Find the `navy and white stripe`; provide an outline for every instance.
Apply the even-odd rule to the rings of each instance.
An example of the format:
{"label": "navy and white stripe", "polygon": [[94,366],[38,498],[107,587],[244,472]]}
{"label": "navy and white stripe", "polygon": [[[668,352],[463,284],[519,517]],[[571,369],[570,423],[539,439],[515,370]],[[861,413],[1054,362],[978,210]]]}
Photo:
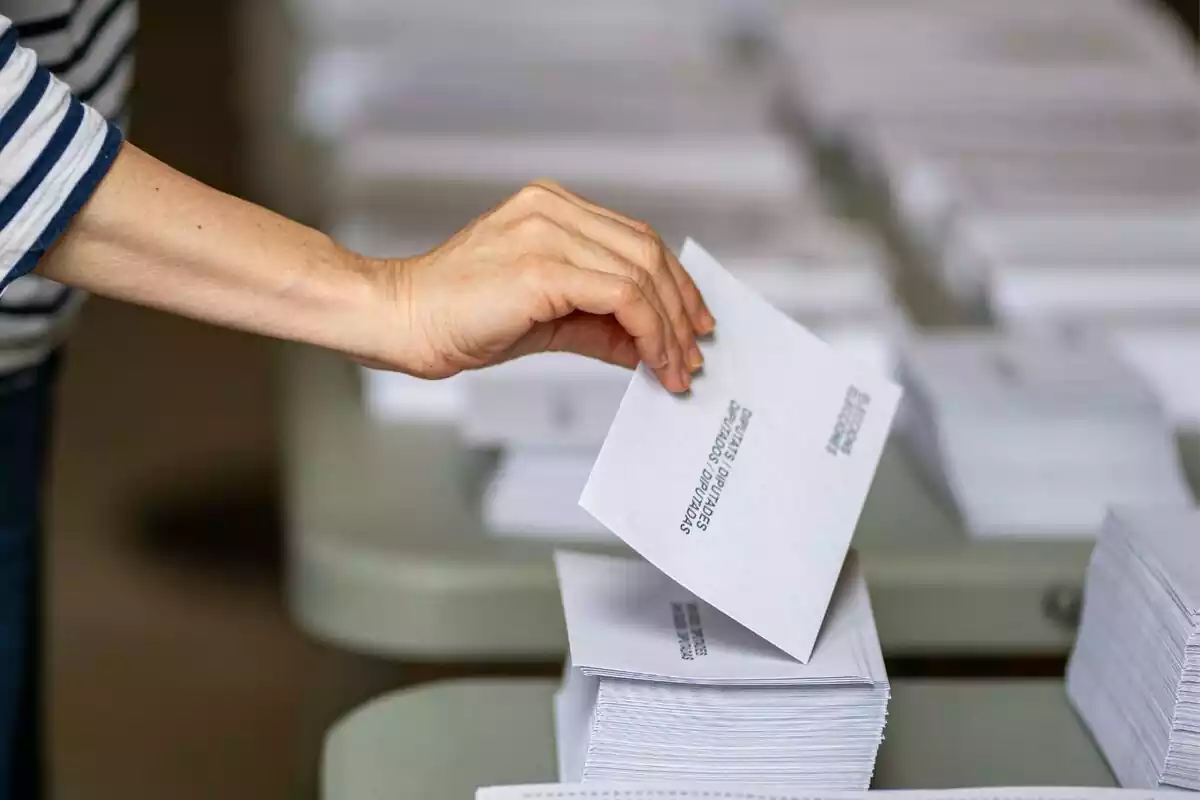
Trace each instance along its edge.
{"label": "navy and white stripe", "polygon": [[0,292],[0,374],[37,363],[58,343],[83,299],[82,295],[29,273],[94,191],[114,159],[123,139],[118,120],[124,115],[132,77],[137,17],[137,0],[0,0]]}

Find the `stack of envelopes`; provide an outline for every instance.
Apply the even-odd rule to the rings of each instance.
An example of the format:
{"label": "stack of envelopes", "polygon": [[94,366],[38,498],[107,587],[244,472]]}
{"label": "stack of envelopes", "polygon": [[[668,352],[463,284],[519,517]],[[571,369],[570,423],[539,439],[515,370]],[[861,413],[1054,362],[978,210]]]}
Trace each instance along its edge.
{"label": "stack of envelopes", "polygon": [[[576,783],[514,785],[481,787],[475,794],[475,800],[629,800],[716,800],[815,800],[811,790],[800,787],[759,787],[748,784],[739,785],[735,793],[716,795],[704,784],[692,781],[672,781],[652,784],[621,782],[611,782],[583,785]],[[1175,794],[1168,790],[1150,792],[1115,788],[1077,787],[988,787],[922,790],[876,790],[872,791],[820,792],[822,800],[987,800],[1173,800]]]}
{"label": "stack of envelopes", "polygon": [[565,781],[624,781],[691,780],[716,785],[782,785],[828,789],[865,789],[869,786],[884,727],[890,693],[865,582],[853,556],[846,562],[817,645],[807,663],[800,663],[719,612],[645,562],[600,555],[559,553],[556,559],[570,642],[570,663],[555,705],[560,778]]}
{"label": "stack of envelopes", "polygon": [[956,506],[968,534],[978,537],[1095,537],[1108,507],[1115,504],[1190,505],[1193,501],[1179,463],[1172,429],[1151,389],[1108,349],[1089,339],[1069,340],[1063,337],[1009,336],[991,333],[952,333],[913,337],[902,358],[902,379],[906,387],[905,430],[911,450],[933,484]]}
{"label": "stack of envelopes", "polygon": [[1062,115],[1104,107],[1155,108],[1195,101],[1195,60],[1182,26],[1172,24],[1166,9],[1133,0],[1045,0],[1035,3],[964,3],[959,0],[862,0],[858,2],[790,3],[779,26],[791,109],[817,136],[837,139],[864,119],[946,114],[962,117],[1022,111]]}
{"label": "stack of envelopes", "polygon": [[926,233],[917,236],[933,242],[938,251],[930,261],[951,296],[963,307],[985,306],[1000,321],[1107,318],[1200,311],[1193,266],[1200,255],[1195,229],[1200,219],[1200,139],[1184,145],[1117,152],[1113,147],[1083,151],[1049,147],[1038,153],[995,153],[947,160],[945,198],[928,198]]}
{"label": "stack of envelopes", "polygon": [[1162,785],[1200,791],[1200,509],[1117,509],[1108,516],[1093,555],[1088,574],[1081,628],[1068,670],[1068,693],[1123,786],[1149,788]]}
{"label": "stack of envelopes", "polygon": [[557,563],[570,643],[570,661],[557,705],[559,753],[564,780],[690,780],[724,788],[752,784],[859,790],[869,785],[886,715],[889,691],[865,583],[849,546],[899,401],[900,390],[884,376],[818,339],[744,285],[695,244],[688,243],[680,258],[706,297],[719,326],[715,338],[702,343],[707,365],[686,396],[671,395],[642,367],[636,372],[579,499],[582,506],[647,561],[559,553]]}

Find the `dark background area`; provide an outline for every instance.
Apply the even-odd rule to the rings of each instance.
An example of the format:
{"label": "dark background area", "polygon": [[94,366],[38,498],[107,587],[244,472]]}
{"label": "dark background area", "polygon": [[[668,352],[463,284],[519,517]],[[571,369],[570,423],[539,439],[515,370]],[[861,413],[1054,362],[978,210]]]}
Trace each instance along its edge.
{"label": "dark background area", "polygon": [[[85,800],[294,798],[302,769],[315,767],[321,696],[309,683],[332,655],[307,641],[286,618],[280,595],[273,491],[276,453],[271,343],[151,312],[92,298],[70,345],[60,404],[51,515],[51,731],[55,797]],[[234,109],[237,80],[234,0],[143,0],[131,139],[159,158],[226,191],[243,194],[244,136]]]}
{"label": "dark background area", "polygon": [[1172,9],[1190,31],[1194,39],[1200,38],[1200,3],[1195,0],[1166,0],[1166,4]]}

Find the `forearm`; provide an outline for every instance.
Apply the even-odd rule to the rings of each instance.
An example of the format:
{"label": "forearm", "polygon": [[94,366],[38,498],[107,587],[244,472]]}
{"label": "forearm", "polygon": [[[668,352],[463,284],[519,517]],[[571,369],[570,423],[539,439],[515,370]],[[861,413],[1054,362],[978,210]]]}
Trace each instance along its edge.
{"label": "forearm", "polygon": [[38,271],[48,278],[98,294],[260,334],[314,344],[366,358],[377,357],[373,341],[398,305],[389,301],[389,282],[381,273],[387,266],[350,254],[325,235],[255,205],[227,195],[180,173],[126,143],[106,177],[66,232],[39,262]]}

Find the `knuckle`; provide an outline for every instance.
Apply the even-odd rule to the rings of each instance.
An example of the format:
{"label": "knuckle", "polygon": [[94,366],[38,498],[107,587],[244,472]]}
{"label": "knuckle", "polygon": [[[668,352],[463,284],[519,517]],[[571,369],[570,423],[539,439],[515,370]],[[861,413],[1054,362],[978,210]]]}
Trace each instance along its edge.
{"label": "knuckle", "polygon": [[619,304],[623,306],[628,306],[636,304],[641,300],[644,295],[641,288],[636,279],[630,278],[620,278],[615,289],[616,297]]}
{"label": "knuckle", "polygon": [[638,243],[639,251],[644,267],[648,270],[656,272],[665,266],[665,253],[663,245],[660,239],[652,233],[640,234]]}
{"label": "knuckle", "polygon": [[630,277],[636,288],[647,295],[654,289],[654,279],[650,272],[643,269],[632,269]]}
{"label": "knuckle", "polygon": [[655,236],[655,232],[651,225],[644,221],[636,218],[631,218],[629,221],[629,225],[637,232],[642,235],[646,235]]}
{"label": "knuckle", "polygon": [[553,196],[556,191],[566,191],[564,187],[561,184],[554,180],[546,178],[540,178],[531,182],[531,185],[539,187]]}
{"label": "knuckle", "polygon": [[516,261],[517,268],[515,278],[517,288],[526,295],[537,297],[544,294],[549,287],[552,280],[550,272],[550,264],[547,260],[532,256],[525,256]]}
{"label": "knuckle", "polygon": [[556,227],[555,223],[547,216],[539,212],[534,212],[523,216],[515,222],[515,233],[524,239],[530,241],[543,241],[548,238]]}
{"label": "knuckle", "polygon": [[528,183],[518,191],[514,197],[514,201],[524,207],[533,208],[543,208],[552,196],[553,198],[553,193],[544,182],[539,182]]}
{"label": "knuckle", "polygon": [[547,272],[547,261],[530,253],[517,258],[515,262],[517,277],[528,285],[539,285],[545,280]]}

